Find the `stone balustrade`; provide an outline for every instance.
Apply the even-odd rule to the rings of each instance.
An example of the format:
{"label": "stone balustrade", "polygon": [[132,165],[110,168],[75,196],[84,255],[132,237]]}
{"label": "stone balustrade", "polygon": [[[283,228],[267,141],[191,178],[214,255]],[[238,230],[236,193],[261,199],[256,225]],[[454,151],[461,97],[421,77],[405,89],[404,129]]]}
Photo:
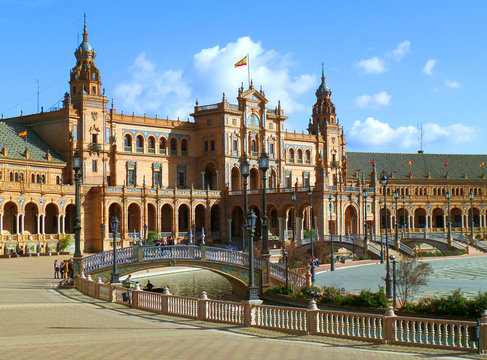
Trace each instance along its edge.
{"label": "stone balustrade", "polygon": [[323,310],[318,309],[315,302],[311,300],[308,309],[278,306],[260,305],[243,302],[222,301],[209,299],[204,291],[198,299],[189,297],[171,295],[166,287],[164,294],[141,291],[122,288],[117,285],[110,285],[92,281],[90,277],[81,276],[77,281],[78,290],[89,296],[130,306],[130,307],[159,313],[201,320],[277,330],[338,337],[395,344],[431,347],[484,353],[487,348],[487,310],[482,316],[479,322],[479,341],[470,338],[478,322],[402,316],[396,316],[392,308],[388,308],[383,315],[358,312]]}

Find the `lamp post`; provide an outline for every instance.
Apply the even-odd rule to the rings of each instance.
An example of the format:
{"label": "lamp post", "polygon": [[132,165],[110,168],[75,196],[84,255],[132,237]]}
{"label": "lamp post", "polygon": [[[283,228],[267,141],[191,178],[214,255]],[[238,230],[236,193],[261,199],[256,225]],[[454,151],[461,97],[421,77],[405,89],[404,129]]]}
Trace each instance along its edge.
{"label": "lamp post", "polygon": [[285,283],[286,295],[288,292],[288,252],[285,250],[282,251],[282,252],[285,262]]}
{"label": "lamp post", "polygon": [[449,249],[451,246],[451,218],[450,205],[450,201],[451,195],[448,189],[445,194],[445,196],[447,200],[447,206],[448,216],[447,220],[448,228],[448,243]]}
{"label": "lamp post", "polygon": [[335,271],[335,265],[333,237],[333,230],[332,211],[332,203],[333,199],[331,194],[329,194],[329,199],[328,197],[329,202],[329,206],[330,228],[330,236],[331,250],[331,254],[330,265],[331,263],[330,271]]}
{"label": "lamp post", "polygon": [[296,194],[295,190],[293,190],[291,196],[291,197],[293,204],[293,241],[294,245],[296,241],[296,233],[295,235],[296,229]]}
{"label": "lamp post", "polygon": [[474,240],[474,218],[473,203],[474,195],[471,189],[469,196],[471,207],[471,240],[472,244]]}
{"label": "lamp post", "polygon": [[82,256],[80,246],[80,233],[81,229],[80,208],[81,204],[80,197],[80,186],[81,178],[82,160],[79,152],[75,151],[73,158],[73,165],[75,185],[75,220],[73,228],[75,233],[75,247],[74,258],[81,258]]}
{"label": "lamp post", "polygon": [[269,255],[268,238],[268,227],[267,210],[266,187],[266,181],[267,179],[266,174],[269,167],[269,158],[264,149],[264,151],[261,154],[259,161],[259,167],[262,172],[263,194],[263,205],[262,228],[262,248],[261,255]]}
{"label": "lamp post", "polygon": [[406,226],[406,197],[404,194],[402,198],[403,208],[403,237],[405,236]]}
{"label": "lamp post", "polygon": [[396,285],[396,256],[391,254],[390,259],[392,261],[393,267],[393,308],[396,309],[397,305]]}
{"label": "lamp post", "polygon": [[144,243],[147,244],[147,235],[148,225],[146,224],[144,224]]}
{"label": "lamp post", "polygon": [[101,229],[101,252],[104,252],[104,246],[105,230],[105,223],[102,223],[100,227]]}
{"label": "lamp post", "polygon": [[315,282],[315,261],[314,248],[314,244],[312,232],[312,223],[311,225],[312,219],[312,191],[310,186],[308,189],[309,204],[310,208],[309,215],[309,225],[310,233],[309,231],[310,236],[311,250],[311,259],[312,257],[311,266],[311,279],[313,285]]}
{"label": "lamp post", "polygon": [[367,201],[368,193],[366,189],[363,190],[364,207],[364,211],[363,215],[364,219],[364,233],[365,231],[364,238],[364,255],[367,251],[366,247],[367,241],[367,234],[368,230],[367,217]]}
{"label": "lamp post", "polygon": [[113,234],[113,269],[111,275],[111,283],[120,283],[118,270],[117,267],[117,234],[119,226],[119,221],[118,217],[114,216],[113,216],[111,220],[111,227]]}
{"label": "lamp post", "polygon": [[396,250],[399,250],[399,242],[398,231],[399,227],[398,218],[398,203],[399,193],[397,189],[393,192],[393,197],[395,201],[395,244]]}
{"label": "lamp post", "polygon": [[[382,232],[383,225],[381,220],[380,227],[380,247],[380,263],[383,264],[384,262],[384,246]],[[379,199],[379,208],[381,211],[382,207],[382,201],[383,200]],[[381,219],[382,221],[382,218]]]}
{"label": "lamp post", "polygon": [[[250,173],[250,166],[245,153],[240,161],[241,174],[243,178],[244,201],[244,214],[247,214],[248,210],[248,203],[247,184],[247,180]],[[242,237],[242,250],[248,249],[247,248],[248,244],[247,243],[247,227],[243,225],[242,230],[243,230]]]}
{"label": "lamp post", "polygon": [[258,289],[254,283],[254,259],[253,242],[253,238],[255,227],[256,219],[257,217],[252,210],[247,213],[247,231],[250,236],[249,247],[249,279],[248,292],[247,297],[248,295],[248,301],[259,300],[258,293]]}
{"label": "lamp post", "polygon": [[392,292],[391,285],[392,287],[391,278],[390,268],[389,255],[388,232],[388,227],[387,204],[387,198],[386,194],[388,179],[387,175],[384,170],[381,175],[380,182],[383,187],[384,194],[385,226],[385,231],[386,253],[386,295],[389,300],[392,296]]}

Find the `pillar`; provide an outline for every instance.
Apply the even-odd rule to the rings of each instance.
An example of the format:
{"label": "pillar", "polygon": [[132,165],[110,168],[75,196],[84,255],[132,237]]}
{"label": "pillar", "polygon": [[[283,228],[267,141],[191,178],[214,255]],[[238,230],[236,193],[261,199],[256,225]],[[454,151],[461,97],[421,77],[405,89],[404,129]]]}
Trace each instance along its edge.
{"label": "pillar", "polygon": [[20,234],[20,215],[18,212],[16,215],[16,234]]}
{"label": "pillar", "polygon": [[61,225],[62,229],[61,233],[64,234],[65,234],[65,214],[62,214],[64,215],[60,215],[62,216]]}
{"label": "pillar", "polygon": [[40,225],[41,225],[40,223],[41,215],[39,214],[36,215],[37,219],[37,234],[41,234],[41,229]]}
{"label": "pillar", "polygon": [[218,189],[220,188],[219,185],[219,174],[218,170],[215,170],[216,176],[216,187],[214,188]]}
{"label": "pillar", "polygon": [[443,228],[445,232],[447,228],[447,222],[446,215],[444,212],[443,219],[443,226],[444,224]]}
{"label": "pillar", "polygon": [[0,215],[0,235],[3,235],[3,219],[4,215],[2,212]]}
{"label": "pillar", "polygon": [[286,218],[280,217],[278,219],[278,223],[279,231],[278,229],[279,235],[279,241],[282,243],[284,243],[286,239],[287,235],[286,226]]}
{"label": "pillar", "polygon": [[230,218],[231,219],[227,219],[228,225],[228,242],[231,243],[232,243],[232,219]]}
{"label": "pillar", "polygon": [[201,179],[202,189],[205,190],[205,173],[203,170],[201,173]]}
{"label": "pillar", "polygon": [[24,234],[25,228],[25,223],[24,218],[25,220],[25,214],[21,214],[21,224],[22,222],[21,229],[21,233]]}
{"label": "pillar", "polygon": [[61,232],[61,216],[59,213],[57,216],[57,234],[60,234]]}

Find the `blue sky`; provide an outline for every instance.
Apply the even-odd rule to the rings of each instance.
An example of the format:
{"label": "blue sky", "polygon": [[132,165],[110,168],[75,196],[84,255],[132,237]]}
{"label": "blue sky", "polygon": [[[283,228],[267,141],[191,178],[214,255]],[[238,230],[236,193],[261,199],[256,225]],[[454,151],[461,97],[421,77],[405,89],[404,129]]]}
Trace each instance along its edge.
{"label": "blue sky", "polygon": [[288,116],[287,130],[305,131],[320,80],[321,62],[324,61],[327,85],[332,89],[337,112],[346,135],[348,150],[369,151],[416,152],[419,148],[419,124],[423,125],[423,149],[429,153],[485,153],[487,73],[484,69],[487,60],[486,39],[487,2],[483,1],[307,1],[224,2],[112,1],[0,0],[0,24],[2,51],[0,59],[0,112],[7,116],[36,112],[37,78],[40,84],[40,102],[45,110],[56,104],[68,89],[68,74],[75,63],[74,52],[82,29],[83,13],[87,13],[89,40],[97,53],[96,61],[108,97],[113,99],[117,111],[163,117],[187,119],[197,98],[200,104],[220,102],[223,90],[233,104],[241,81],[247,86],[247,70],[243,67],[236,69],[232,65],[249,52],[251,74],[256,87],[262,86],[273,108],[279,99]]}

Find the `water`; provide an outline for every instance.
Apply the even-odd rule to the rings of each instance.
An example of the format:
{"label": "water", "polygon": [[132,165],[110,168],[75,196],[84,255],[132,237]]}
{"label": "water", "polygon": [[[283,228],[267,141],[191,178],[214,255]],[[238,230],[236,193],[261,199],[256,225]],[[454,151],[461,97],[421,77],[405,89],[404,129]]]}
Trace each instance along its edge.
{"label": "water", "polygon": [[[415,299],[427,297],[438,297],[451,294],[452,291],[460,289],[466,297],[471,298],[478,294],[479,291],[483,292],[487,291],[487,257],[482,256],[480,257],[468,257],[444,259],[426,259],[432,266],[433,272],[426,286],[420,287]],[[381,286],[385,288],[385,280],[386,268],[385,263],[338,269],[333,272],[325,272],[316,275],[316,283],[320,286],[334,286],[340,288],[344,288],[347,292],[358,293],[363,289],[377,291]]]}
{"label": "water", "polygon": [[143,288],[149,279],[155,288],[160,288],[169,287],[171,294],[182,296],[198,297],[202,291],[206,291],[209,299],[228,300],[241,300],[232,295],[232,286],[225,278],[209,270],[199,270],[184,271],[184,272],[145,276],[134,279],[140,283]]}

